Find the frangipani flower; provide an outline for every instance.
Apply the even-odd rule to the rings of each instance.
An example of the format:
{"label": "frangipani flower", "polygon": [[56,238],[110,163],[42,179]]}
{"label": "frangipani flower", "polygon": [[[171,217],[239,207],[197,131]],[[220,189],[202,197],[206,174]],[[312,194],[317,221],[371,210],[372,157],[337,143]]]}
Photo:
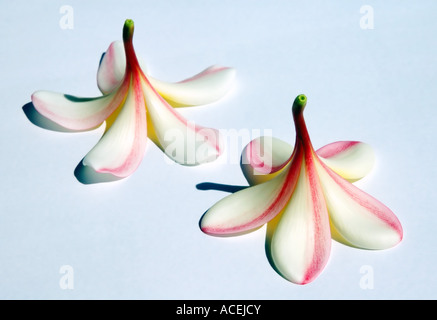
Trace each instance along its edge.
{"label": "frangipani flower", "polygon": [[46,91],[37,91],[32,96],[32,102],[39,113],[60,125],[71,130],[80,131],[92,129],[106,122],[105,132],[99,141],[82,160],[83,165],[92,167],[97,173],[108,173],[120,178],[127,177],[136,170],[143,158],[146,146],[147,137],[151,138],[168,156],[178,163],[185,165],[196,165],[214,160],[222,153],[218,130],[198,126],[182,117],[173,107],[190,106],[210,103],[217,100],[227,93],[231,86],[235,73],[234,69],[217,66],[213,66],[190,78],[177,83],[168,83],[155,79],[144,72],[135,53],[132,41],[134,29],[133,20],[126,20],[123,30],[123,42],[117,41],[111,44],[101,60],[97,76],[98,85],[104,96],[93,98],[84,98]]}
{"label": "frangipani flower", "polygon": [[[286,279],[296,284],[305,284],[314,280],[324,268],[330,255],[331,238],[350,246],[368,249],[386,249],[394,246],[401,241],[403,234],[400,222],[389,208],[345,179],[356,180],[365,175],[370,169],[373,163],[373,152],[369,146],[360,142],[338,142],[327,145],[316,152],[313,147],[307,130],[303,115],[307,100],[306,95],[299,95],[294,102],[292,110],[296,131],[296,142],[293,150],[283,141],[276,139],[258,138],[251,142],[243,152],[242,160],[247,160],[242,170],[252,186],[232,194],[219,201],[204,214],[200,222],[201,230],[207,234],[218,236],[228,236],[237,235],[252,231],[268,223],[266,247],[272,265],[277,272]],[[264,165],[260,156],[264,150],[270,150],[272,155],[271,163]]]}

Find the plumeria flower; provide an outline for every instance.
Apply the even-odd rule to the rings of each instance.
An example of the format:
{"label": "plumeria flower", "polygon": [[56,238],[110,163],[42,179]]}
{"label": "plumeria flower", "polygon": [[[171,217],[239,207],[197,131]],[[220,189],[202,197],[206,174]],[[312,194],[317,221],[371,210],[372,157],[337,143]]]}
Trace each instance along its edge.
{"label": "plumeria flower", "polygon": [[[298,284],[306,284],[314,280],[324,268],[329,258],[332,239],[353,247],[368,249],[384,249],[392,247],[399,243],[403,236],[401,224],[389,208],[351,183],[359,179],[369,172],[374,160],[373,151],[368,145],[360,142],[347,141],[335,142],[315,151],[312,145],[303,116],[303,112],[307,102],[306,95],[299,95],[294,102],[292,110],[296,131],[296,139],[294,148],[279,139],[258,138],[252,141],[242,152],[243,171],[251,186],[230,195],[219,201],[204,214],[200,222],[201,230],[207,234],[217,236],[233,236],[253,231],[267,223],[267,234],[266,249],[273,268],[285,279]],[[265,161],[266,157],[265,151],[271,155],[271,161]]]}
{"label": "plumeria flower", "polygon": [[167,155],[176,162],[185,165],[196,165],[215,160],[222,152],[218,130],[202,127],[187,120],[176,111],[175,107],[180,107],[207,104],[216,101],[229,91],[236,71],[228,67],[212,66],[190,78],[177,83],[169,83],[158,80],[145,73],[136,56],[133,45],[134,22],[126,19],[123,30],[123,42],[119,41],[113,42],[101,59],[97,76],[98,86],[104,95],[96,98],[85,98],[47,91],[37,91],[32,96],[32,102],[38,112],[63,127],[77,131],[93,129],[105,122],[106,126],[103,136],[82,160],[83,165],[91,167],[98,173],[107,173],[120,178],[127,177],[137,169],[143,158],[148,137],[152,139]]}

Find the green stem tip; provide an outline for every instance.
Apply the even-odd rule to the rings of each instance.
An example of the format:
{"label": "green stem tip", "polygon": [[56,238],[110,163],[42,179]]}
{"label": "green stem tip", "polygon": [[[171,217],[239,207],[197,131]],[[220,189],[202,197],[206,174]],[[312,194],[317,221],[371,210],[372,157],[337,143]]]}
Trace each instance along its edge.
{"label": "green stem tip", "polygon": [[292,109],[293,114],[296,115],[302,112],[303,112],[307,102],[307,97],[303,94],[299,94],[294,101]]}
{"label": "green stem tip", "polygon": [[123,41],[126,42],[131,41],[133,37],[134,29],[134,24],[133,20],[129,19],[126,19],[123,29]]}

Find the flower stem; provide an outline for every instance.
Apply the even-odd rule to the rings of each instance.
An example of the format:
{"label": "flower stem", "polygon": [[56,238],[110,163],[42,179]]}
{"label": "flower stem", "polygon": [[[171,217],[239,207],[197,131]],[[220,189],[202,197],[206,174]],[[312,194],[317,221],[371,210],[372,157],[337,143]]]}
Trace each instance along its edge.
{"label": "flower stem", "polygon": [[125,22],[123,29],[123,40],[126,44],[126,42],[131,42],[133,37],[134,29],[134,24],[133,20],[129,19],[128,18]]}
{"label": "flower stem", "polygon": [[[307,103],[307,97],[302,94],[296,97],[293,104],[292,110],[296,131],[296,139],[301,140],[305,149],[309,151],[313,149],[312,145],[306,125],[303,115],[304,109]],[[299,141],[296,141],[296,145],[297,143]]]}
{"label": "flower stem", "polygon": [[138,60],[137,59],[133,45],[134,23],[132,19],[127,19],[125,22],[123,29],[123,39],[125,51],[126,59],[126,72],[132,71],[135,68],[139,68]]}
{"label": "flower stem", "polygon": [[293,115],[295,116],[303,112],[307,102],[307,97],[303,94],[299,94],[294,101],[292,109]]}

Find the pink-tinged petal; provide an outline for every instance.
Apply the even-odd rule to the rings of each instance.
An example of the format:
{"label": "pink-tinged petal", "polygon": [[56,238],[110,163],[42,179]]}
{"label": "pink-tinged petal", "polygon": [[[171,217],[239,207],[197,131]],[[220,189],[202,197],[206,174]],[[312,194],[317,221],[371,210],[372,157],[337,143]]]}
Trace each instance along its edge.
{"label": "pink-tinged petal", "polygon": [[278,215],[288,202],[295,187],[299,173],[302,161],[302,157],[295,157],[291,165],[279,175],[272,179],[264,183],[250,187],[234,193],[222,199],[209,209],[203,216],[200,223],[201,230],[207,234],[219,236],[225,236],[242,234],[255,229],[263,225]]}
{"label": "pink-tinged petal", "polygon": [[83,160],[83,165],[92,167],[96,172],[103,173],[109,173],[119,177],[127,177],[137,169],[144,155],[147,138],[147,122],[144,98],[139,77],[133,76],[127,97],[124,105],[119,108],[117,117],[93,149],[87,154]]}
{"label": "pink-tinged petal", "polygon": [[288,143],[277,138],[266,136],[262,136],[254,139],[246,145],[242,152],[241,161],[241,166],[244,176],[251,186],[252,185],[259,184],[269,180],[278,175],[290,160],[294,148]]}
{"label": "pink-tinged petal", "polygon": [[185,119],[160,96],[150,84],[144,75],[142,83],[151,131],[151,137],[156,144],[164,151],[166,155],[179,164],[188,165],[198,165],[216,160],[222,153],[221,139],[219,131],[215,129],[203,127]]}
{"label": "pink-tinged petal", "polygon": [[123,79],[125,74],[126,64],[126,58],[124,50],[124,46],[122,41],[115,41],[110,44],[107,50],[103,55],[100,62],[97,74],[97,84],[101,92],[105,94],[115,89],[120,83]]}
{"label": "pink-tinged petal", "polygon": [[321,148],[316,152],[320,159],[331,169],[345,179],[351,182],[357,181],[367,175],[373,167],[375,160],[375,156],[372,147],[365,143],[357,141],[339,141],[327,145]]}
{"label": "pink-tinged petal", "polygon": [[[194,76],[178,82],[173,83],[162,81],[148,75],[148,79],[157,92],[171,105],[175,107],[195,106],[214,102],[223,97],[231,89],[235,76],[235,69],[232,68],[215,65],[206,69]],[[125,49],[122,41],[114,41],[109,47],[102,57],[97,74],[97,81],[99,89],[104,93],[111,92],[123,79],[125,72],[126,64]],[[139,64],[143,72],[146,73],[145,65],[140,59]]]}
{"label": "pink-tinged petal", "polygon": [[[103,55],[101,59],[97,73],[97,84],[101,92],[104,94],[111,92],[116,89],[123,79],[126,71],[126,56],[123,41],[115,41],[110,44],[107,50]],[[144,73],[146,71],[146,67],[144,63],[139,58],[139,64]]]}
{"label": "pink-tinged petal", "polygon": [[386,249],[394,246],[402,240],[403,234],[402,227],[398,219],[389,208],[376,199],[369,195],[341,177],[321,162],[317,166],[317,168],[330,217],[331,223],[331,230],[333,239],[345,244],[356,247],[368,249]]}
{"label": "pink-tinged petal", "polygon": [[271,222],[275,227],[268,227],[267,249],[274,267],[280,275],[292,282],[298,284],[305,284],[314,280],[324,268],[329,258],[331,243],[331,238],[328,213],[326,207],[325,201],[314,164],[314,153],[310,152],[305,154],[306,160],[301,166],[297,184],[289,202],[281,214]]}
{"label": "pink-tinged petal", "polygon": [[235,77],[235,69],[216,65],[208,68],[196,75],[188,79],[174,83],[164,82],[149,76],[150,83],[161,96],[170,104],[175,107],[196,106],[211,103],[217,101],[230,91]]}
{"label": "pink-tinged petal", "polygon": [[45,117],[66,128],[73,130],[88,130],[102,124],[105,119],[111,115],[123,101],[126,95],[127,87],[122,85],[119,89],[110,94],[96,98],[84,98],[46,91],[36,91],[32,96],[32,102],[36,110]]}
{"label": "pink-tinged petal", "polygon": [[[242,170],[247,181],[252,185],[261,183],[271,179],[279,173],[290,159],[293,149],[290,144],[277,138],[264,136],[253,139],[245,148],[242,153],[241,164]],[[352,182],[359,180],[369,173],[373,167],[375,160],[373,149],[366,143],[355,141],[339,141],[327,145],[317,150],[316,152],[320,159],[333,170],[349,181]]]}

